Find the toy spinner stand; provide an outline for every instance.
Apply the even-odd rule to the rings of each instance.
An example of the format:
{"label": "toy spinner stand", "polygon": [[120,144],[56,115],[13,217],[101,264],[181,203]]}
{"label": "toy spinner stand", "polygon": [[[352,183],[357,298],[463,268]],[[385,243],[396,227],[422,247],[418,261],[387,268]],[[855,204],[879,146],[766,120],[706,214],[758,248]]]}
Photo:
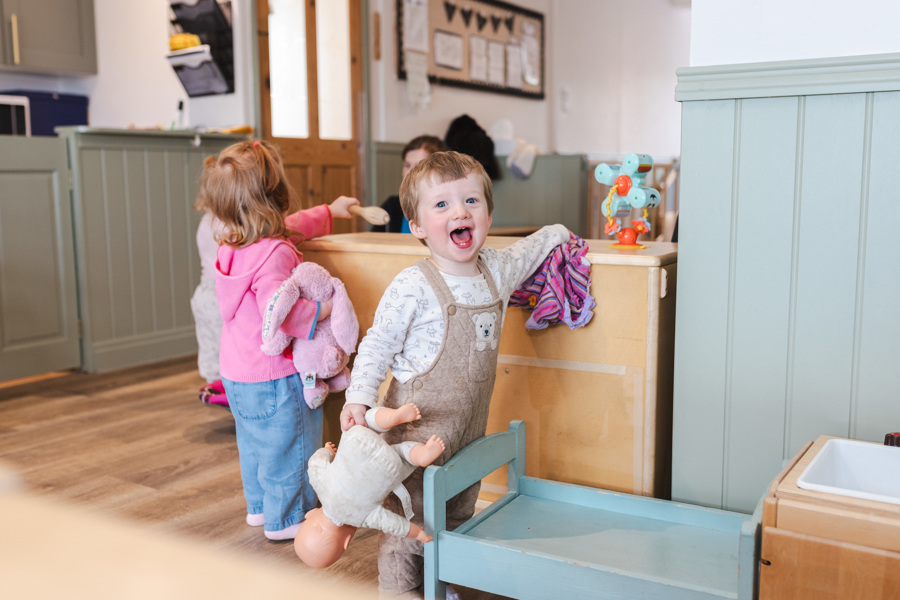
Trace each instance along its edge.
{"label": "toy spinner stand", "polygon": [[[607,221],[604,230],[607,234],[615,233],[620,242],[607,247],[623,249],[643,249],[647,247],[636,242],[639,234],[651,232],[648,217],[648,209],[660,205],[660,193],[655,189],[643,186],[646,176],[653,168],[653,160],[649,155],[630,153],[625,158],[621,166],[617,165],[599,164],[595,169],[594,178],[600,183],[612,186],[606,200],[603,202],[601,210]],[[642,218],[632,220],[632,227],[622,227],[618,217],[627,217],[633,208],[643,209]]]}

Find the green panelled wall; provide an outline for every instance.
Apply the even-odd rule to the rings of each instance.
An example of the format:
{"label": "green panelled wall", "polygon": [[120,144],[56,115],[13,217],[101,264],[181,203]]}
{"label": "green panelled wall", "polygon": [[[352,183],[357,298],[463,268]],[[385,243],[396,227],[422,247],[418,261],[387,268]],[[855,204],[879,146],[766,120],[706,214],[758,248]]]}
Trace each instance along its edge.
{"label": "green panelled wall", "polygon": [[[493,222],[494,227],[525,227],[561,223],[577,234],[584,236],[586,232],[587,195],[588,173],[584,155],[551,155],[537,155],[531,176],[526,179],[516,178],[505,165],[505,157],[498,157],[503,177],[493,182],[494,205]],[[386,142],[373,143],[373,178],[369,190],[374,195],[373,204],[380,204],[389,196],[398,194],[399,186],[402,179],[402,149],[405,144]]]}
{"label": "green panelled wall", "polygon": [[878,55],[867,71],[865,57],[766,64],[680,70],[676,98],[682,101],[682,167],[673,426],[673,499],[749,513],[784,459],[794,455],[805,442],[823,434],[876,441],[900,426],[900,371],[894,363],[900,355],[900,318],[892,305],[900,295],[900,235],[893,229],[900,220],[896,171],[900,161],[900,90],[900,61],[900,55]]}
{"label": "green panelled wall", "polygon": [[104,371],[163,360],[196,352],[196,340],[189,300],[201,277],[195,239],[200,214],[193,208],[204,158],[244,137],[213,134],[198,136],[188,132],[139,132],[77,128],[60,128],[68,144],[70,162],[74,177],[73,214],[80,308],[83,326],[82,368],[87,371]]}

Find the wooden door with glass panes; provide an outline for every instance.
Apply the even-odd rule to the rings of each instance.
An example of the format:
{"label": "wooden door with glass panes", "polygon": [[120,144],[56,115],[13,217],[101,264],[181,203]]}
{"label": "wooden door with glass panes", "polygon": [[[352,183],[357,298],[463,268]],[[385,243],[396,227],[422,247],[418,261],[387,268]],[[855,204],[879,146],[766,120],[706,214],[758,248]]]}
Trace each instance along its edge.
{"label": "wooden door with glass panes", "polygon": [[[363,203],[364,184],[361,180],[362,149],[362,27],[361,0],[257,0],[260,76],[261,137],[274,143],[282,153],[288,178],[299,194],[304,208],[330,202],[341,195],[357,197]],[[334,220],[334,233],[351,232],[364,229],[361,220]]]}

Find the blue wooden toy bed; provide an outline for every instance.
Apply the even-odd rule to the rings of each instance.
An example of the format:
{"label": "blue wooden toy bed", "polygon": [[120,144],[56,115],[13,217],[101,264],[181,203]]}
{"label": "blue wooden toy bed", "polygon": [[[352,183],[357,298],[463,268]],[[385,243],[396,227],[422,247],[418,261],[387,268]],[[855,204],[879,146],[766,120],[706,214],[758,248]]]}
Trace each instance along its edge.
{"label": "blue wooden toy bed", "polygon": [[[698,600],[723,598],[751,600],[756,596],[759,551],[761,502],[753,516],[540,479],[525,476],[525,423],[513,420],[508,430],[475,440],[442,466],[426,468],[424,488],[425,531],[435,540],[425,545],[425,598],[444,598],[448,583],[524,600],[557,598]],[[446,500],[509,462],[508,492],[453,532],[446,530]]]}

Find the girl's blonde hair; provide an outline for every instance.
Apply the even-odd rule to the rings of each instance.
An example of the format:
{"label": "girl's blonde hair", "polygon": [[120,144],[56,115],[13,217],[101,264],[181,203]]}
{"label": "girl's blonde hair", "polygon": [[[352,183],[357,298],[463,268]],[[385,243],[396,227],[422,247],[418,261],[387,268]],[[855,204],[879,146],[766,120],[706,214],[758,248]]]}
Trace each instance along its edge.
{"label": "girl's blonde hair", "polygon": [[273,145],[265,141],[246,141],[234,144],[224,149],[216,156],[210,156],[205,160],[199,195],[195,203],[196,209],[209,211],[224,224],[224,233],[217,237],[217,242],[240,248],[245,247],[264,238],[282,238],[298,234],[285,226],[285,215],[300,210],[299,198],[287,180],[280,155]]}

